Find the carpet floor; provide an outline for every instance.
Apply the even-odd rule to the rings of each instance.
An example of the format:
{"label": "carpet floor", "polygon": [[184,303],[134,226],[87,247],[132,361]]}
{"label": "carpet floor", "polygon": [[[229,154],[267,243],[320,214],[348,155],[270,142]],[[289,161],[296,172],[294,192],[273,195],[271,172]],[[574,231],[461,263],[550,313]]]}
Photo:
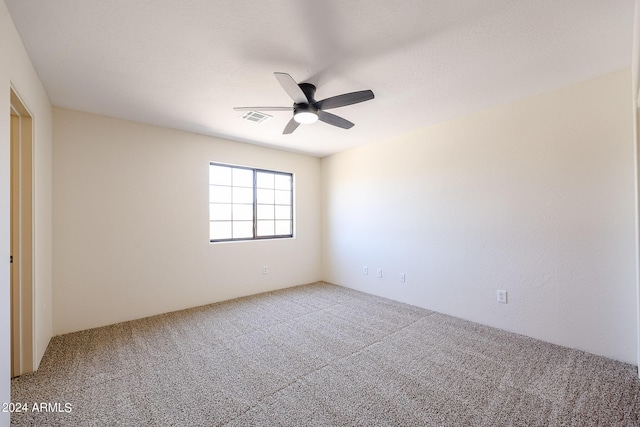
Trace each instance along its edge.
{"label": "carpet floor", "polygon": [[17,426],[485,426],[640,426],[640,383],[634,366],[333,285],[316,283],[61,336],[53,337],[37,372],[12,379],[12,402],[26,404],[26,412],[13,412],[10,423]]}

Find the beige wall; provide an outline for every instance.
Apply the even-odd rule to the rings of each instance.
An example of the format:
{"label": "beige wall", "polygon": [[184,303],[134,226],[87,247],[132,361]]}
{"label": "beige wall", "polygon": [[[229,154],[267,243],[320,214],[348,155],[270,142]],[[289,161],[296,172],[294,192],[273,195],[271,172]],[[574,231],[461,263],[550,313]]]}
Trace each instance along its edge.
{"label": "beige wall", "polygon": [[[9,237],[10,151],[9,138],[10,132],[9,121],[10,87],[14,88],[30,111],[34,118],[34,136],[35,140],[34,155],[35,170],[34,221],[34,246],[35,250],[34,281],[35,330],[34,345],[36,366],[40,361],[52,335],[51,298],[52,254],[51,247],[52,225],[51,201],[52,194],[51,183],[52,165],[51,132],[51,106],[46,93],[32,66],[4,3],[0,1],[0,104],[2,113],[0,117],[0,327],[0,402],[10,402],[10,357],[9,262]],[[9,426],[9,413],[0,413],[0,426]]]}
{"label": "beige wall", "polygon": [[[634,154],[629,69],[497,108],[485,111],[394,139],[357,148],[322,159],[324,276],[325,280],[570,347],[576,348],[635,364],[637,344],[635,272]],[[508,304],[496,303],[496,289],[508,290]],[[376,269],[383,268],[383,279],[376,278]],[[406,284],[399,282],[399,273],[406,273]],[[368,265],[370,274],[365,277],[360,269]]]}
{"label": "beige wall", "polygon": [[[54,108],[54,288],[54,333],[59,334],[95,327],[275,289],[321,280],[320,247],[320,162],[318,158],[73,111]],[[294,239],[286,239],[210,244],[208,238],[208,167],[210,161],[226,162],[294,173],[296,190],[295,209],[296,235]],[[269,275],[262,275],[262,265],[269,265]]]}

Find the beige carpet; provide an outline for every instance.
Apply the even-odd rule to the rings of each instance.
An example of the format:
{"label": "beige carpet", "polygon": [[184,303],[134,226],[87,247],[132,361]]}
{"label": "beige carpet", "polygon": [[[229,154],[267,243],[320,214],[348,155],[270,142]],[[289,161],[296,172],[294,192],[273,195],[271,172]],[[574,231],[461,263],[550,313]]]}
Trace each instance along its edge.
{"label": "beige carpet", "polygon": [[[640,426],[640,386],[635,367],[340,287],[320,283],[283,290],[53,338],[38,372],[12,380],[12,402],[26,402],[30,411],[12,414],[12,425],[73,426],[435,426]],[[59,412],[32,412],[32,405],[40,402],[53,403],[48,409]]]}

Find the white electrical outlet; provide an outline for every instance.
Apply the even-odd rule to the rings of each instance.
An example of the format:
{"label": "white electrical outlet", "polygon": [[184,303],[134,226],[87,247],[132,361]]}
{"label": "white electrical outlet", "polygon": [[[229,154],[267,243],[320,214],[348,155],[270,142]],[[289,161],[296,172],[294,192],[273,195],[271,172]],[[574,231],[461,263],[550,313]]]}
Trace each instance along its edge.
{"label": "white electrical outlet", "polygon": [[378,278],[382,278],[382,269],[378,269],[377,272],[377,276]]}
{"label": "white electrical outlet", "polygon": [[502,303],[507,303],[507,291],[505,290],[497,290],[497,302]]}
{"label": "white electrical outlet", "polygon": [[368,268],[367,266],[363,266],[362,270],[362,274],[364,275],[368,275]]}
{"label": "white electrical outlet", "polygon": [[262,274],[265,275],[269,274],[268,273],[268,266],[264,265],[266,266],[263,266],[262,270]]}
{"label": "white electrical outlet", "polygon": [[400,281],[401,283],[405,283],[406,277],[405,278],[405,273],[400,273]]}

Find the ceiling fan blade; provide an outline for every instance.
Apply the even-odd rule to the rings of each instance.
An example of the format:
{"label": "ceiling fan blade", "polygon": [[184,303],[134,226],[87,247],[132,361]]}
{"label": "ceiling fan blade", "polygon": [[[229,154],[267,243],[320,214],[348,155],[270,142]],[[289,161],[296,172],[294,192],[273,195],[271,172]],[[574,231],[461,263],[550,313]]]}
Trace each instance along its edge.
{"label": "ceiling fan blade", "polygon": [[296,103],[308,103],[307,97],[301,89],[293,78],[287,73],[275,72],[274,74],[280,84],[287,93],[292,99]]}
{"label": "ceiling fan blade", "polygon": [[313,105],[316,107],[323,110],[341,107],[343,106],[350,105],[370,100],[374,98],[374,93],[370,90],[364,90],[340,95],[324,99],[317,102]]}
{"label": "ceiling fan blade", "polygon": [[237,111],[292,111],[294,107],[278,107],[268,106],[266,107],[234,107],[233,109]]}
{"label": "ceiling fan blade", "polygon": [[283,131],[283,134],[291,134],[299,125],[299,123],[292,118],[291,119],[286,126]]}
{"label": "ceiling fan blade", "polygon": [[355,125],[351,122],[343,118],[333,114],[320,110],[317,112],[319,120],[329,124],[335,126],[345,129],[349,129]]}

